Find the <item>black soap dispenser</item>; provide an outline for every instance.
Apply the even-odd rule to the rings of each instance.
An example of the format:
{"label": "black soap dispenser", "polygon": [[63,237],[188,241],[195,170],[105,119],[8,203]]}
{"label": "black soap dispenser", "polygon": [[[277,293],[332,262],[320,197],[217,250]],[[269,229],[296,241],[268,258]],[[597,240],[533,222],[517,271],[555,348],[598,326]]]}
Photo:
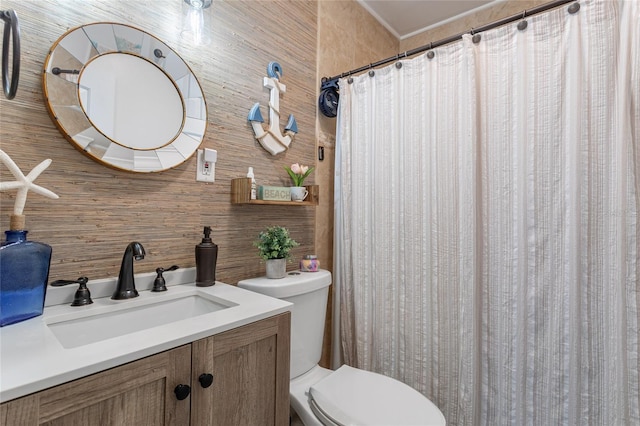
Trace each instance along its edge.
{"label": "black soap dispenser", "polygon": [[215,284],[215,275],[218,250],[218,246],[212,242],[210,237],[211,227],[205,225],[204,230],[204,236],[200,244],[195,246],[196,268],[196,286],[203,287],[211,286]]}

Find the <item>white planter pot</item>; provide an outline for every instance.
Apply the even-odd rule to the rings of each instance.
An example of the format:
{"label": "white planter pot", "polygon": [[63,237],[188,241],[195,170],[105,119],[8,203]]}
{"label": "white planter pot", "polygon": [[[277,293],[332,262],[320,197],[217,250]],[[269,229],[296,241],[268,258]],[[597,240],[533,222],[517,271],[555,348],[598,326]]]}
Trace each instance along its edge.
{"label": "white planter pot", "polygon": [[270,259],[266,261],[266,274],[267,278],[276,279],[280,279],[286,277],[286,259]]}

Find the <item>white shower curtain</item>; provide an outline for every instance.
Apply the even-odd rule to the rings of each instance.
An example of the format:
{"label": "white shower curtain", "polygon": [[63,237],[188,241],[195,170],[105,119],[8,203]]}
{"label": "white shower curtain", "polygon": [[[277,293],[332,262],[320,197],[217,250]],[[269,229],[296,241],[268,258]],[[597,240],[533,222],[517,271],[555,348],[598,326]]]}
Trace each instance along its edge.
{"label": "white shower curtain", "polygon": [[353,84],[341,79],[335,182],[335,257],[334,264],[336,344],[344,363],[395,377],[424,393],[442,410],[450,425],[640,425],[640,224],[640,7],[637,1],[586,0],[575,15],[564,7],[529,18],[524,32],[512,24],[484,33],[477,45],[466,35],[462,41],[435,49],[433,60],[424,55],[353,79]]}

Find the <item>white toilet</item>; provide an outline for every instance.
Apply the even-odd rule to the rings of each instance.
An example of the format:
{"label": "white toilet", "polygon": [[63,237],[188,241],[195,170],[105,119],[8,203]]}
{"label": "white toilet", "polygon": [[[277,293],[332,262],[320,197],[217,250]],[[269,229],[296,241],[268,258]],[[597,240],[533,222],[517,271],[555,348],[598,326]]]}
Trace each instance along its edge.
{"label": "white toilet", "polygon": [[291,322],[291,371],[290,392],[291,406],[306,426],[365,425],[369,426],[434,425],[445,425],[446,421],[442,413],[431,401],[409,386],[389,377],[344,365],[333,372],[318,365],[321,356],[328,291],[332,274],[324,269],[317,272],[291,272],[283,279],[271,279],[262,277],[240,281],[237,286],[293,303]]}

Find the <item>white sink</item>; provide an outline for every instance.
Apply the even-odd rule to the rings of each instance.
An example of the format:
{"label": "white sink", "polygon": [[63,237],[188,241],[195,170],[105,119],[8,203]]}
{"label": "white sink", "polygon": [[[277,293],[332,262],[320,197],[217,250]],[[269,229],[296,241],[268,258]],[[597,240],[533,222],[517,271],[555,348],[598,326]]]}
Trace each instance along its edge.
{"label": "white sink", "polygon": [[147,298],[143,300],[130,299],[125,301],[107,301],[108,306],[97,306],[89,305],[87,310],[69,315],[58,316],[47,319],[47,325],[64,348],[73,348],[136,332],[219,311],[235,306],[235,303],[197,293],[192,293],[187,295],[179,295],[174,298],[160,297],[156,300]]}

